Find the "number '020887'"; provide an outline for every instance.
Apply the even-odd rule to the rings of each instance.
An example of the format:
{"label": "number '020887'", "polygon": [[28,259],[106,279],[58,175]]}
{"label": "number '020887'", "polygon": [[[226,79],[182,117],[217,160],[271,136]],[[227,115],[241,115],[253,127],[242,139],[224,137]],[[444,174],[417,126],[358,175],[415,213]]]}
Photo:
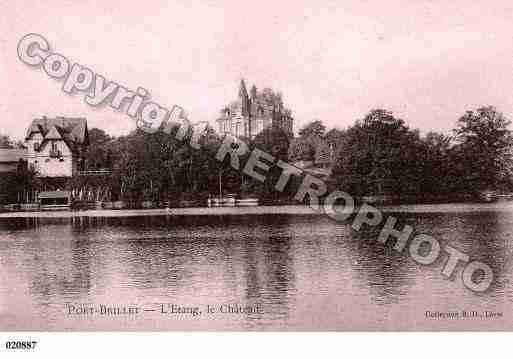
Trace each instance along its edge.
{"label": "number '020887'", "polygon": [[7,341],[5,344],[5,348],[8,350],[32,350],[36,348],[37,341]]}

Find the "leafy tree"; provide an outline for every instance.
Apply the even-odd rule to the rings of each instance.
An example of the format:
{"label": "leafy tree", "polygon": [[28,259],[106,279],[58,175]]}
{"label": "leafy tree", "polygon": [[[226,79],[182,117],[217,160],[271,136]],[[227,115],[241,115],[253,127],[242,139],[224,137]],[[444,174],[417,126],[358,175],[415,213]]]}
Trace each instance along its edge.
{"label": "leafy tree", "polygon": [[27,164],[24,160],[20,160],[16,171],[3,174],[0,178],[0,204],[15,203],[23,203],[35,200],[33,199],[33,192],[40,189],[40,181],[36,176],[36,172],[28,168]]}
{"label": "leafy tree", "polygon": [[362,121],[358,121],[355,125],[347,130],[344,141],[338,154],[333,171],[333,176],[338,186],[355,195],[398,195],[418,193],[422,170],[419,149],[421,145],[418,131],[410,130],[405,124],[403,120],[395,118],[390,111],[379,109],[370,112]]}
{"label": "leafy tree", "polygon": [[281,129],[277,127],[268,127],[258,134],[254,139],[252,145],[257,148],[270,154],[276,159],[286,161],[288,156],[288,152],[290,141],[288,135]]}
{"label": "leafy tree", "polygon": [[419,150],[423,166],[423,174],[421,184],[421,193],[428,195],[448,195],[457,191],[457,183],[459,180],[458,171],[455,169],[453,143],[453,137],[434,132],[429,132],[422,140],[422,146]]}
{"label": "leafy tree", "polygon": [[289,153],[289,160],[294,162],[297,161],[315,161],[318,146],[324,142],[324,137],[326,129],[325,125],[320,120],[316,120],[309,123],[299,131],[299,137],[294,139],[290,144]]}
{"label": "leafy tree", "polygon": [[479,108],[474,111],[468,111],[458,119],[457,126],[454,132],[458,144],[457,155],[459,162],[462,166],[462,175],[467,185],[467,191],[474,192],[499,189],[510,186],[512,178],[512,152],[513,140],[511,132],[508,128],[512,123],[492,106]]}
{"label": "leafy tree", "polygon": [[[289,137],[283,130],[277,127],[270,127],[265,129],[257,135],[251,144],[251,148],[256,148],[269,154],[274,157],[275,162],[281,160],[285,162],[288,160],[288,154],[290,142]],[[274,187],[280,176],[282,170],[273,163],[269,163],[271,169],[266,173],[262,173],[265,177],[265,182],[261,183],[251,178],[249,184],[245,181],[245,189],[257,193],[261,196],[267,198],[277,198],[282,194],[274,189]]]}
{"label": "leafy tree", "polygon": [[326,128],[322,121],[318,120],[314,120],[302,128],[299,132],[299,136],[303,138],[307,138],[313,136],[319,138],[323,138],[325,134]]}
{"label": "leafy tree", "polygon": [[[176,199],[191,196],[195,198],[201,197],[203,193],[216,191],[220,171],[224,165],[217,162],[215,155],[220,144],[220,140],[211,127],[207,128],[205,132],[199,139],[200,149],[193,148],[188,144],[192,131],[182,140],[176,140],[176,130],[168,134],[162,131],[150,134],[137,130],[127,136],[121,137],[113,141],[112,150],[114,155],[112,179],[114,191],[117,197],[130,201]],[[230,184],[227,173],[221,171],[226,183]]]}
{"label": "leafy tree", "polygon": [[13,148],[12,142],[9,136],[7,135],[0,134],[0,148],[9,149]]}
{"label": "leafy tree", "polygon": [[97,128],[92,128],[89,132],[89,145],[83,157],[85,161],[84,169],[91,170],[109,169],[112,165],[112,159],[113,155],[112,150],[112,144],[113,138],[104,131]]}

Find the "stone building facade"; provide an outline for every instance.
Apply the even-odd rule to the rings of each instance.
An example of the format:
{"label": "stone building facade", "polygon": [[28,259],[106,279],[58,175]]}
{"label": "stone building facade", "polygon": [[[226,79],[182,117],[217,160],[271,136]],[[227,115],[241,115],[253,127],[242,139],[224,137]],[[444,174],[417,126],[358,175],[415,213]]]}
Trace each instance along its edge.
{"label": "stone building facade", "polygon": [[221,110],[220,117],[216,120],[219,134],[231,134],[237,137],[243,137],[252,139],[266,128],[275,126],[281,129],[292,137],[293,135],[293,119],[291,115],[291,111],[284,106],[281,94],[273,91],[267,88],[259,92],[254,84],[248,93],[244,80],[242,78],[239,88],[238,99]]}

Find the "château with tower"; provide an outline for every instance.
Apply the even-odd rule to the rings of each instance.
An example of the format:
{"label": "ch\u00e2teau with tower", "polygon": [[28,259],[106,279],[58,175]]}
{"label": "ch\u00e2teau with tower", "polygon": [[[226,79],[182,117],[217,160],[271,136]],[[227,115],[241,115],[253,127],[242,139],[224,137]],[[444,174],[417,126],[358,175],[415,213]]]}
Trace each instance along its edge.
{"label": "ch\u00e2teau with tower", "polygon": [[242,137],[252,139],[266,128],[275,127],[282,129],[288,135],[293,136],[293,118],[290,110],[284,106],[281,93],[277,93],[267,87],[259,92],[254,84],[248,93],[244,79],[241,79],[237,100],[232,102],[221,110],[220,117],[216,120],[218,127],[218,132],[223,135],[227,134],[231,134],[237,137]]}

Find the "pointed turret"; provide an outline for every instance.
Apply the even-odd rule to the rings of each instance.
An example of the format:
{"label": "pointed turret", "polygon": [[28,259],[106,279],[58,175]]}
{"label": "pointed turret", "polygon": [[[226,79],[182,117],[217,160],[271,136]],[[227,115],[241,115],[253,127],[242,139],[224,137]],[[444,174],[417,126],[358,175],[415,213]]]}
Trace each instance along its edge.
{"label": "pointed turret", "polygon": [[245,79],[241,79],[240,85],[239,88],[239,96],[241,100],[246,100],[249,98],[248,94],[244,80]]}
{"label": "pointed turret", "polygon": [[252,100],[256,99],[257,95],[257,89],[255,85],[254,84],[251,88],[250,92],[251,98]]}
{"label": "pointed turret", "polygon": [[250,101],[246,87],[244,80],[245,79],[241,79],[239,90],[239,97],[241,105],[241,111],[243,116],[249,116],[250,112]]}

